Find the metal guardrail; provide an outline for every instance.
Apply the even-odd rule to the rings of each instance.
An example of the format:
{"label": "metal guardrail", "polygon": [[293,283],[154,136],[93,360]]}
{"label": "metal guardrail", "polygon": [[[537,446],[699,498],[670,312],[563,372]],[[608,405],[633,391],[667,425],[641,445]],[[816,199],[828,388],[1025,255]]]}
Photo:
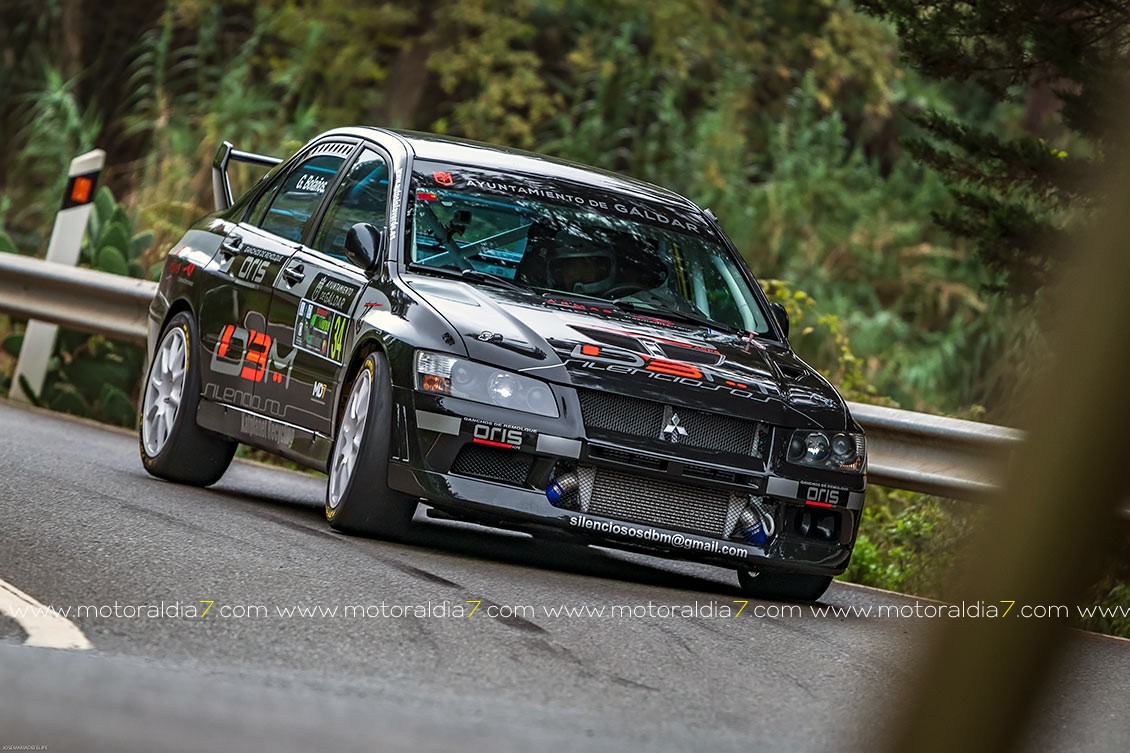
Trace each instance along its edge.
{"label": "metal guardrail", "polygon": [[[979,499],[995,488],[1002,462],[1023,437],[1023,432],[996,426],[852,402],[849,409],[868,434],[869,481],[878,485],[960,499]],[[0,253],[0,310],[17,316],[38,319],[81,331],[104,334],[134,342],[145,342],[147,309],[156,289],[156,283],[91,270],[71,267],[12,254]]]}
{"label": "metal guardrail", "polygon": [[853,416],[866,430],[868,451],[868,481],[878,485],[961,499],[979,500],[993,492],[1010,453],[1024,437],[1024,433],[1016,429],[866,404],[848,403]]}
{"label": "metal guardrail", "polygon": [[0,310],[16,316],[41,320],[76,330],[107,335],[128,341],[144,343],[146,339],[147,310],[158,286],[153,282],[55,263],[9,253],[0,253]]}

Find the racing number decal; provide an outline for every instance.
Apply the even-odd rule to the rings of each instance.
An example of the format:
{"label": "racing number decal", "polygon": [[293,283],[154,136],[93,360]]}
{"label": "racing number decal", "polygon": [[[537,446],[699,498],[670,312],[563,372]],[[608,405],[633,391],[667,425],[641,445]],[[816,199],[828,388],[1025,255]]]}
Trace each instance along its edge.
{"label": "racing number decal", "polygon": [[347,320],[344,316],[338,315],[334,321],[332,334],[330,343],[329,354],[330,359],[340,363],[342,359]]}

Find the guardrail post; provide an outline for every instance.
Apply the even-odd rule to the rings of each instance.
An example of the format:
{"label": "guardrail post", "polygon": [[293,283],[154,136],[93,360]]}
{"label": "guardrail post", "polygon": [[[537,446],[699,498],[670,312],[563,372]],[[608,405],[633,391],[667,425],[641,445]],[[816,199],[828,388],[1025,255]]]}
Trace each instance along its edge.
{"label": "guardrail post", "polygon": [[[73,266],[77,263],[83,238],[92,208],[97,181],[105,161],[105,151],[96,149],[73,159],[70,165],[67,184],[60,209],[56,217],[46,257],[47,261]],[[37,396],[42,391],[48,363],[54,348],[58,330],[57,325],[30,319],[27,325],[9,395],[11,399],[31,402],[31,397],[25,394],[22,384],[24,379]]]}

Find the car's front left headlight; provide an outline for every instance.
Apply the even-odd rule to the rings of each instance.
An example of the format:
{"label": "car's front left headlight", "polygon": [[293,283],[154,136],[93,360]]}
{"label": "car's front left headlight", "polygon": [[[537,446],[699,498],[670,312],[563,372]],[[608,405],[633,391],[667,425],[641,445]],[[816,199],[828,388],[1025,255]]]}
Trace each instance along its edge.
{"label": "car's front left headlight", "polygon": [[415,359],[416,369],[416,388],[421,391],[435,394],[446,395],[555,418],[560,415],[552,392],[548,384],[536,379],[453,356],[425,351],[417,351]]}
{"label": "car's front left headlight", "polygon": [[840,432],[832,432],[821,430],[793,430],[786,454],[787,462],[797,465],[813,467],[837,471],[861,473],[866,465],[866,448],[864,435],[858,433]]}

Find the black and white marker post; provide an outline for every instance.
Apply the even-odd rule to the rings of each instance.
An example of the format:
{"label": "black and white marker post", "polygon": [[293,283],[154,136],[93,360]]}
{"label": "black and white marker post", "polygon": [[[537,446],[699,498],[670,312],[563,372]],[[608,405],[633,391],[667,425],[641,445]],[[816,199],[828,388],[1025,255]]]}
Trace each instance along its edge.
{"label": "black and white marker post", "polygon": [[[47,261],[73,266],[77,263],[83,238],[90,215],[99,176],[105,161],[105,151],[96,149],[73,159],[70,165],[67,184],[60,209],[56,217],[46,257]],[[53,351],[58,329],[57,325],[31,320],[27,325],[16,369],[12,380],[9,397],[14,400],[31,401],[24,391],[22,384],[24,379],[35,395],[41,394],[49,360]]]}

